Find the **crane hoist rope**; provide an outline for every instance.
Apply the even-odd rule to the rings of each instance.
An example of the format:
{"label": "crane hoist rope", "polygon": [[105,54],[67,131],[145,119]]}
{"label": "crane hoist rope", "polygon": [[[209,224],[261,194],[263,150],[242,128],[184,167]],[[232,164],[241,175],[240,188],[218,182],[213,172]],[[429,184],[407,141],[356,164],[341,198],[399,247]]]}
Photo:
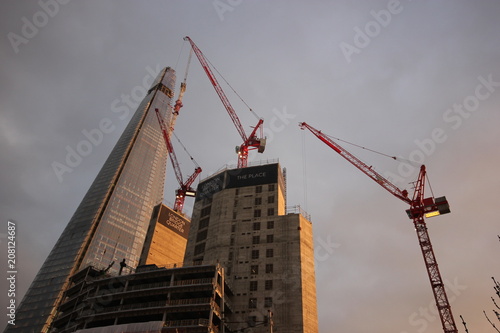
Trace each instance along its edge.
{"label": "crane hoist rope", "polygon": [[210,61],[210,60],[205,57],[207,61],[210,65],[215,71],[222,79],[231,89],[235,94],[245,105],[249,110],[257,119],[261,119],[261,118],[246,102],[230,84],[225,78],[219,71]]}

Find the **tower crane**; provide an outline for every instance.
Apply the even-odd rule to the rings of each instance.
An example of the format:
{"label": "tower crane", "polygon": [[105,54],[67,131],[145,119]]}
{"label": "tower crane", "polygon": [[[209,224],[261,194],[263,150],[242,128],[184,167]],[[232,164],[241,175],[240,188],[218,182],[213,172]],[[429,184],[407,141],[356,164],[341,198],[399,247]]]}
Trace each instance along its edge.
{"label": "tower crane", "polygon": [[172,118],[170,124],[170,130],[173,131],[175,125],[176,119],[179,114],[180,109],[184,106],[182,102],[184,94],[186,90],[186,83],[190,64],[192,56],[192,51],[190,51],[183,81],[181,84],[180,88],[179,95],[175,103],[172,114]]}
{"label": "tower crane", "polygon": [[400,189],[374,170],[331,139],[325,134],[304,122],[298,124],[302,130],[307,129],[327,145],[394,196],[407,203],[410,207],[406,212],[409,218],[413,220],[414,225],[432,289],[437,308],[440,316],[442,326],[445,333],[458,333],[444,286],[428,233],[426,223],[423,217],[431,217],[451,212],[445,196],[436,198],[432,197],[424,198],[424,193],[426,174],[426,169],[424,165],[421,166],[418,178],[415,184],[415,189],[412,199],[408,195],[408,191]]}
{"label": "tower crane", "polygon": [[[226,109],[243,141],[243,142],[240,146],[236,146],[236,151],[238,155],[238,168],[243,168],[247,166],[248,158],[248,151],[256,149],[259,153],[263,153],[265,149],[266,140],[263,136],[263,120],[261,117],[251,133],[247,136],[243,127],[235,111],[211,70],[208,62],[201,51],[191,39],[190,37],[186,36],[184,40],[188,41],[200,62],[204,70]],[[260,138],[257,137],[256,133],[260,128]]]}
{"label": "tower crane", "polygon": [[[196,178],[202,170],[195,162],[196,166],[194,173],[185,181],[183,179],[182,173],[175,153],[172,145],[167,127],[160,113],[158,108],[156,108],[155,111],[162,131],[167,148],[170,159],[172,163],[177,180],[180,186],[176,193],[176,199],[174,205],[174,210],[181,213],[183,209],[185,198],[187,196],[193,197],[196,195],[196,191],[191,187]],[[195,160],[191,158],[193,161]]]}

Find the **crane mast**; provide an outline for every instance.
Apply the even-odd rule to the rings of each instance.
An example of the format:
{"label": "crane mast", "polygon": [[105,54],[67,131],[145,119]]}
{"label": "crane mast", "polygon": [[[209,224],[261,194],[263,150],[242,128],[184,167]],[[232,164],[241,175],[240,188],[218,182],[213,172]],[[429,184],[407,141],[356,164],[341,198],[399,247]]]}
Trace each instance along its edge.
{"label": "crane mast", "polygon": [[414,225],[428,274],[437,308],[439,313],[442,326],[445,333],[458,333],[454,320],[443,282],[429,236],[424,218],[450,213],[449,205],[445,197],[433,198],[435,197],[424,198],[424,194],[426,174],[426,169],[424,165],[421,166],[419,176],[415,184],[415,189],[413,198],[408,198],[408,192],[399,188],[349,152],[320,131],[304,122],[298,124],[302,130],[307,129],[327,145],[381,186],[396,197],[410,205],[410,209],[406,210],[409,218],[413,220]]}
{"label": "crane mast", "polygon": [[172,144],[170,138],[169,132],[163,118],[160,113],[158,107],[155,110],[164,138],[167,148],[170,159],[172,163],[175,175],[180,186],[176,193],[176,199],[174,205],[174,210],[178,212],[182,212],[186,195],[187,196],[195,196],[196,194],[195,190],[191,186],[195,180],[199,173],[203,172],[202,171],[201,167],[197,166],[193,174],[185,181],[183,179],[182,173]]}
{"label": "crane mast", "polygon": [[[263,153],[265,149],[266,139],[262,137],[263,127],[262,128],[263,119],[260,119],[249,136],[247,136],[243,127],[235,111],[213,73],[205,57],[201,51],[191,39],[191,38],[187,36],[183,39],[189,42],[207,76],[222,102],[235,126],[239,134],[243,140],[243,144],[235,148],[238,155],[238,168],[242,168],[247,166],[248,152],[251,149],[257,149],[259,153]],[[256,133],[259,128],[261,132],[260,138],[257,137]]]}

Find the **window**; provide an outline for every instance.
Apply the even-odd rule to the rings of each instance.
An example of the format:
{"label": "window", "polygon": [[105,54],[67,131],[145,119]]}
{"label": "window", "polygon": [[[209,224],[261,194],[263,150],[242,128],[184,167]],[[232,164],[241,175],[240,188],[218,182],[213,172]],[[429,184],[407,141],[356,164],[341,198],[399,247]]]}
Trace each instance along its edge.
{"label": "window", "polygon": [[260,242],[260,236],[253,236],[252,240],[252,244],[259,244]]}
{"label": "window", "polygon": [[211,211],[211,206],[208,206],[204,208],[201,211],[200,216],[203,217],[209,215]]}
{"label": "window", "polygon": [[274,256],[274,252],[273,249],[267,249],[266,252],[266,257],[268,258],[272,258]]}
{"label": "window", "polygon": [[235,238],[230,238],[230,246],[233,246],[235,242]]}
{"label": "window", "polygon": [[259,257],[259,250],[252,250],[252,255],[251,253],[252,259],[258,259]]}
{"label": "window", "polygon": [[233,252],[229,252],[228,257],[228,261],[232,261],[233,259]]}
{"label": "window", "polygon": [[239,195],[239,188],[236,188],[235,191],[235,195]]}
{"label": "window", "polygon": [[256,193],[262,193],[262,186],[258,185],[260,186],[257,186],[255,187]]}
{"label": "window", "polygon": [[261,217],[261,210],[259,209],[255,209],[254,212],[254,217]]}
{"label": "window", "polygon": [[233,212],[233,217],[231,218],[236,219],[237,217],[237,212]]}
{"label": "window", "polygon": [[254,199],[255,205],[261,205],[262,203],[262,198],[258,197]]}
{"label": "window", "polygon": [[205,250],[205,244],[207,243],[202,243],[197,245],[196,244],[194,251],[194,255],[197,255],[203,253]]}
{"label": "window", "polygon": [[274,227],[274,221],[268,221],[267,224],[267,229],[273,229]]}
{"label": "window", "polygon": [[264,307],[268,308],[272,307],[273,303],[272,297],[265,297]]}
{"label": "window", "polygon": [[273,216],[274,214],[274,208],[268,208],[267,213],[268,216]]}
{"label": "window", "polygon": [[255,298],[250,298],[249,301],[249,307],[250,309],[254,309],[257,308],[257,299]]}
{"label": "window", "polygon": [[266,237],[267,243],[273,243],[274,241],[274,236],[272,233],[271,235],[267,235]]}
{"label": "window", "polygon": [[251,275],[255,275],[258,274],[259,268],[259,266],[257,265],[251,265],[250,272]]}
{"label": "window", "polygon": [[273,280],[266,280],[265,283],[265,290],[272,290],[273,288]]}
{"label": "window", "polygon": [[253,225],[253,229],[254,231],[262,229],[261,228],[260,222],[254,222]]}
{"label": "window", "polygon": [[205,228],[208,227],[209,223],[209,218],[203,218],[205,219],[201,219],[199,223],[199,229]]}
{"label": "window", "polygon": [[274,203],[275,202],[274,197],[275,196],[269,196],[267,202],[270,203]]}
{"label": "window", "polygon": [[196,242],[199,242],[205,240],[207,237],[208,231],[206,228],[205,230],[198,232],[196,240]]}
{"label": "window", "polygon": [[258,281],[250,281],[250,283],[249,290],[252,291],[257,291],[258,287]]}
{"label": "window", "polygon": [[231,232],[233,232],[233,234],[236,230],[236,226],[234,223],[231,227]]}
{"label": "window", "polygon": [[273,264],[266,264],[266,269],[265,267],[266,273],[273,273]]}

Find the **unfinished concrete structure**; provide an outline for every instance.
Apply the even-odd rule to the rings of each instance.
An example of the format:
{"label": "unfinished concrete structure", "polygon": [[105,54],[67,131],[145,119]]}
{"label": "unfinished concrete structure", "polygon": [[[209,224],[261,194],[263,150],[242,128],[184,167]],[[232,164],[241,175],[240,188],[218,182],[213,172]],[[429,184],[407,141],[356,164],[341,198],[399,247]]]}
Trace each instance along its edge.
{"label": "unfinished concrete structure", "polygon": [[262,326],[270,309],[273,314],[273,327],[281,332],[294,333],[317,333],[318,329],[312,224],[304,213],[288,212],[286,208],[286,185],[282,170],[278,162],[244,168],[223,170],[202,181],[199,185],[193,212],[185,259],[185,264],[218,262],[226,269],[226,278],[229,282],[235,295],[232,300],[234,312],[227,316],[228,324],[234,331],[255,324],[254,332],[269,332],[269,327]]}

